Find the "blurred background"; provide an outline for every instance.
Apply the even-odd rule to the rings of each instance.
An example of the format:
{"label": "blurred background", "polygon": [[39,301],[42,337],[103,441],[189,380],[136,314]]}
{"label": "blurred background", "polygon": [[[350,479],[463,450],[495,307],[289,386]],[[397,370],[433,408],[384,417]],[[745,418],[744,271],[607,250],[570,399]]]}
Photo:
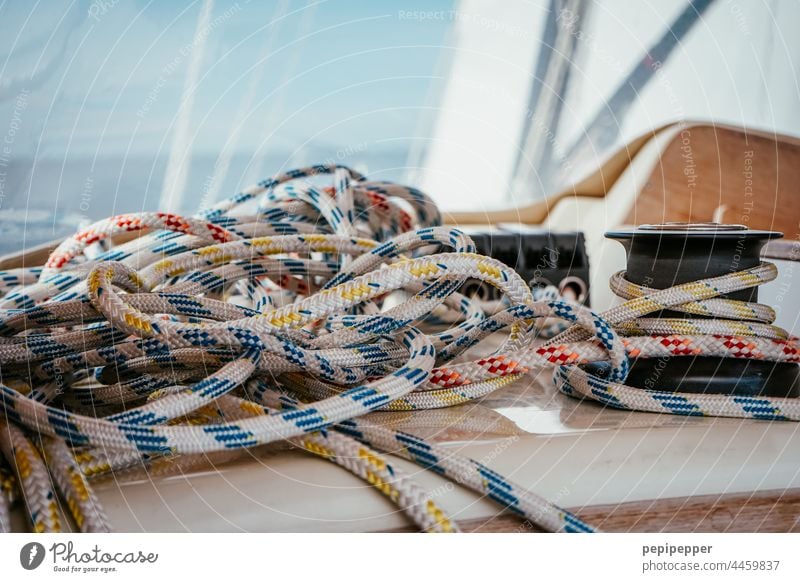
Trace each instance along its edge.
{"label": "blurred background", "polygon": [[0,14],[0,253],[11,252],[71,233],[80,226],[112,214],[157,209],[191,213],[278,171],[319,162],[340,162],[378,179],[398,180],[423,188],[446,209],[486,210],[523,205],[568,187],[633,138],[679,119],[705,120],[800,136],[800,84],[798,80],[800,3],[794,0],[655,0],[633,3],[622,0],[444,0],[384,2],[321,0],[315,2],[202,0],[175,2],[132,0],[59,1],[2,2]]}

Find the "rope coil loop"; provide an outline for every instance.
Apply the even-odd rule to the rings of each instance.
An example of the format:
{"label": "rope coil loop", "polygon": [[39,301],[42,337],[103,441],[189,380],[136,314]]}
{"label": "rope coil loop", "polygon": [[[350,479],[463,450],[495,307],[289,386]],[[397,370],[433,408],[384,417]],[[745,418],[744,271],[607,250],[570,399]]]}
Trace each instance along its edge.
{"label": "rope coil loop", "polygon": [[[795,400],[654,392],[625,386],[630,356],[707,355],[798,362],[796,339],[772,324],[775,313],[760,304],[739,304],[716,296],[773,280],[776,267],[765,263],[754,269],[657,291],[631,285],[618,273],[611,286],[626,302],[602,314],[530,289],[516,272],[495,259],[476,254],[473,240],[459,230],[440,226],[440,212],[430,198],[415,189],[369,179],[340,165],[319,165],[279,174],[189,218],[166,213],[132,213],[99,221],[59,245],[42,267],[14,269],[0,275],[1,448],[14,477],[0,492],[0,530],[10,529],[8,510],[13,499],[24,498],[33,530],[54,531],[64,526],[56,506],[60,493],[77,528],[104,532],[110,526],[90,480],[145,463],[154,472],[168,460],[191,466],[198,458],[284,439],[343,467],[375,486],[425,531],[457,531],[457,524],[385,455],[402,456],[479,493],[550,531],[586,532],[593,527],[479,463],[412,434],[381,426],[374,411],[435,409],[474,401],[542,366],[555,366],[554,379],[564,393],[614,407],[667,413],[800,420],[800,408]],[[457,292],[465,279],[478,279],[499,289],[506,303],[500,311],[487,314],[479,302]],[[472,361],[462,358],[470,348],[505,329],[508,338],[494,354]],[[139,237],[88,258],[84,251],[117,233],[143,230]],[[659,319],[643,317],[664,307],[715,318],[702,320]],[[536,321],[566,321],[567,329],[542,343]],[[610,363],[608,378],[594,377],[578,365],[598,361]],[[332,187],[319,186],[320,175],[333,177]],[[444,328],[427,325],[433,320],[452,322]],[[668,348],[680,342],[682,354]]]}

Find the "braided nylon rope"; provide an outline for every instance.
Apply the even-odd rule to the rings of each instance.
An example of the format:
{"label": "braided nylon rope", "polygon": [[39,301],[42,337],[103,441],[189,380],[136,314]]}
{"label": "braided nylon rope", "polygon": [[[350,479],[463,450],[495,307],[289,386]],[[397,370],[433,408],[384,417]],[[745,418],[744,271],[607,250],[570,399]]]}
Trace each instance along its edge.
{"label": "braided nylon rope", "polygon": [[[238,449],[284,440],[341,466],[377,488],[424,531],[457,532],[456,523],[386,455],[401,456],[473,490],[550,531],[593,532],[583,521],[485,466],[417,436],[382,426],[374,412],[444,408],[472,401],[524,376],[534,367],[555,365],[554,380],[563,393],[619,408],[678,414],[800,421],[798,400],[647,391],[624,386],[629,357],[708,356],[798,362],[797,340],[771,324],[776,315],[767,307],[718,297],[775,279],[775,266],[768,265],[654,292],[628,283],[621,272],[612,278],[612,289],[628,301],[602,314],[556,298],[551,291],[533,293],[516,272],[496,260],[476,254],[472,239],[455,229],[442,227],[437,206],[422,192],[395,184],[371,181],[340,165],[321,165],[282,173],[189,218],[167,213],[127,214],[99,221],[60,244],[43,266],[0,272],[0,407],[0,446],[7,465],[0,464],[0,531],[10,530],[9,508],[17,498],[24,500],[34,531],[58,531],[66,514],[81,531],[109,531],[108,521],[90,480],[145,465],[152,474],[177,465],[188,469],[208,459],[219,460]],[[486,314],[483,305],[457,292],[467,277],[498,287],[504,298],[501,310]],[[505,329],[508,339],[494,354],[474,361],[463,357],[468,349]],[[577,364],[608,361],[611,371],[606,379],[590,375]],[[665,308],[712,319],[661,319],[645,317]],[[142,230],[136,239],[107,249],[109,236]],[[333,177],[333,187],[318,185],[325,174]],[[550,329],[549,341],[533,341]]]}

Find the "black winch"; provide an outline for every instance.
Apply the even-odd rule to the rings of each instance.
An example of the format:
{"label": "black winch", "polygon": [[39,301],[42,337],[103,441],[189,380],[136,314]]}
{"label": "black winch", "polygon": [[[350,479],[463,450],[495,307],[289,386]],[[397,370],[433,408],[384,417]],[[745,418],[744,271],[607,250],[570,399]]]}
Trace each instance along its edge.
{"label": "black winch", "polygon": [[[662,289],[684,283],[723,275],[758,266],[762,247],[771,239],[781,238],[783,233],[749,229],[742,225],[725,225],[713,223],[666,223],[608,232],[605,237],[620,241],[627,253],[627,266],[625,278],[632,283],[654,289]],[[676,390],[680,392],[733,394],[738,395],[798,396],[800,392],[800,366],[795,364],[733,358],[677,356],[673,357],[634,359],[626,384],[653,390]],[[758,302],[758,286],[721,296],[731,299],[750,302]],[[695,318],[703,317],[663,309],[646,317]]]}

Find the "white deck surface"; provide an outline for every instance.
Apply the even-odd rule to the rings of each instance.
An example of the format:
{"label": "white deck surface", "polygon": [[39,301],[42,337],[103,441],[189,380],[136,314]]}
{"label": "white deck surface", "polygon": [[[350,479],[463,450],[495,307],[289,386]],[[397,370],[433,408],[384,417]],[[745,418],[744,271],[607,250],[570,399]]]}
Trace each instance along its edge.
{"label": "white deck surface", "polygon": [[[555,392],[549,380],[551,371],[547,370],[499,391],[479,403],[444,410],[409,413],[380,413],[386,423],[435,440],[481,461],[553,501],[567,507],[708,494],[720,494],[800,487],[800,424],[713,418],[690,418],[604,409],[596,404],[579,402]],[[405,516],[374,489],[336,465],[284,444],[246,451],[243,458],[219,462],[184,473],[178,466],[162,475],[128,474],[124,479],[99,482],[96,487],[116,531],[377,531],[409,526]],[[397,464],[416,475],[419,483],[433,493],[438,503],[456,519],[485,518],[499,513],[499,506],[408,462],[397,460]]]}

